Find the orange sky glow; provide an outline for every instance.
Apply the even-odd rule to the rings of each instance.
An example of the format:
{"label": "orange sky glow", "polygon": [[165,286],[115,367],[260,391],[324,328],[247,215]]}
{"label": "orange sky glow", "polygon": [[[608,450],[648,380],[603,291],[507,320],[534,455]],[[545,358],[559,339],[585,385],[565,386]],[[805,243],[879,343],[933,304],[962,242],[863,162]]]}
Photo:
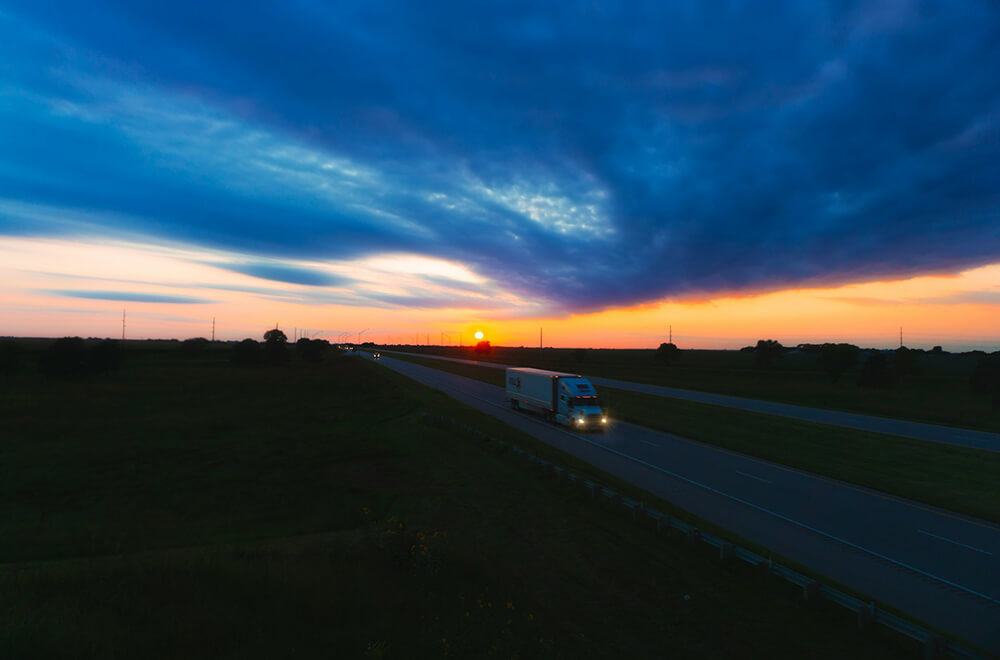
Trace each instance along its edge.
{"label": "orange sky glow", "polygon": [[[461,265],[413,255],[389,254],[342,262],[295,262],[346,279],[344,285],[319,287],[257,278],[229,270],[231,254],[177,246],[1,237],[0,248],[0,336],[120,336],[122,309],[126,309],[127,338],[180,338],[210,336],[212,319],[216,319],[216,337],[225,341],[260,336],[276,323],[292,338],[303,333],[336,341],[361,339],[385,343],[471,344],[477,330],[495,345],[537,346],[542,327],[545,346],[635,348],[656,346],[667,339],[672,325],[674,342],[682,348],[739,348],[764,337],[789,345],[806,342],[844,341],[865,346],[890,347],[898,344],[900,326],[906,346],[927,348],[940,344],[947,350],[1000,350],[1000,263],[945,276],[923,276],[898,281],[868,282],[835,287],[794,289],[743,296],[724,294],[695,301],[662,301],[642,306],[566,316],[547,313],[533,301],[520,299]],[[451,294],[461,295],[462,308],[407,306],[407,296],[446,298]],[[373,305],[365,293],[398,296],[402,303]]]}

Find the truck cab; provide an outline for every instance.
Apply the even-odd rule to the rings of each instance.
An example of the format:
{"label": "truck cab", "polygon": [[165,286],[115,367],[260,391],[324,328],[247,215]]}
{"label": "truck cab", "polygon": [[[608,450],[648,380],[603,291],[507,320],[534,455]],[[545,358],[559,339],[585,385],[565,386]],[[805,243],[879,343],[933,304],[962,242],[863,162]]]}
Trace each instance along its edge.
{"label": "truck cab", "polygon": [[556,421],[572,428],[581,430],[602,429],[606,427],[608,421],[606,408],[594,388],[586,378],[579,377],[573,378],[560,378],[558,390],[559,394]]}

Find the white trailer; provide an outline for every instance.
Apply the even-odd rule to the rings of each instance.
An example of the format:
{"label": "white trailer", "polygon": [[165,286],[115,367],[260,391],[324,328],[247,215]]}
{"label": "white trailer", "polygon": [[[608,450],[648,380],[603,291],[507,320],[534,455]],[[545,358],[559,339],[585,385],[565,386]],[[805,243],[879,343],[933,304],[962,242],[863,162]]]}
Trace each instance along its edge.
{"label": "white trailer", "polygon": [[531,410],[541,413],[549,420],[578,430],[595,429],[605,430],[609,422],[607,411],[592,384],[584,377],[580,375],[529,368],[507,368],[505,382],[505,395],[512,408]]}

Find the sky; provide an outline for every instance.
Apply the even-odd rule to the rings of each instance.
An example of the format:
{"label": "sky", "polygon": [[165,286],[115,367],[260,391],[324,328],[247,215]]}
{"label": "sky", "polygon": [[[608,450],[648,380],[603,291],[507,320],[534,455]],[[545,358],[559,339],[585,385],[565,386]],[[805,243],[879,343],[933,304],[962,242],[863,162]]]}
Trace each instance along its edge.
{"label": "sky", "polygon": [[124,308],[127,337],[209,336],[214,318],[219,339],[252,337],[277,324],[291,336],[352,337],[397,343],[468,343],[478,329],[496,344],[537,345],[542,327],[546,346],[654,347],[671,336],[681,348],[736,348],[766,337],[789,343],[839,341],[881,346],[908,346],[1000,350],[1000,39],[1000,8],[990,2],[792,2],[763,7],[759,3],[319,2],[243,3],[15,2],[0,7],[0,336],[120,336]]}

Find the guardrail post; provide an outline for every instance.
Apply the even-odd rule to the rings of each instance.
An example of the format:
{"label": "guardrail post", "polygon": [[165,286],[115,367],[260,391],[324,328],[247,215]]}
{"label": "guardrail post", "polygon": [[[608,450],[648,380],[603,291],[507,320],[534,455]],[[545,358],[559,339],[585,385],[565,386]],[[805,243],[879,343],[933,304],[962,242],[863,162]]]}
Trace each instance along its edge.
{"label": "guardrail post", "polygon": [[592,499],[596,499],[600,491],[600,487],[595,483],[593,483],[590,487],[591,495]]}
{"label": "guardrail post", "polygon": [[688,544],[692,544],[700,539],[700,533],[699,529],[695,527],[688,528],[686,535],[686,540]]}
{"label": "guardrail post", "polygon": [[635,505],[632,510],[632,516],[634,520],[639,519],[640,515],[645,513],[645,507],[644,502],[641,501]]}
{"label": "guardrail post", "polygon": [[857,612],[857,623],[859,632],[866,632],[871,626],[874,620],[874,613],[870,605],[862,605]]}
{"label": "guardrail post", "polygon": [[932,634],[925,640],[925,645],[924,654],[925,660],[935,660],[947,657],[947,649],[946,640],[938,635]]}
{"label": "guardrail post", "polygon": [[671,528],[670,520],[669,516],[664,514],[657,517],[656,522],[657,530],[663,530]]}
{"label": "guardrail post", "polygon": [[620,494],[615,492],[611,495],[611,499],[616,509],[622,505],[622,498]]}
{"label": "guardrail post", "polygon": [[770,558],[759,561],[756,565],[759,570],[766,574],[770,574],[771,570],[772,562]]}
{"label": "guardrail post", "polygon": [[813,579],[803,585],[803,597],[806,602],[815,601],[819,595],[819,583]]}
{"label": "guardrail post", "polygon": [[730,558],[734,553],[734,547],[731,542],[723,541],[720,545],[720,560],[725,560]]}

